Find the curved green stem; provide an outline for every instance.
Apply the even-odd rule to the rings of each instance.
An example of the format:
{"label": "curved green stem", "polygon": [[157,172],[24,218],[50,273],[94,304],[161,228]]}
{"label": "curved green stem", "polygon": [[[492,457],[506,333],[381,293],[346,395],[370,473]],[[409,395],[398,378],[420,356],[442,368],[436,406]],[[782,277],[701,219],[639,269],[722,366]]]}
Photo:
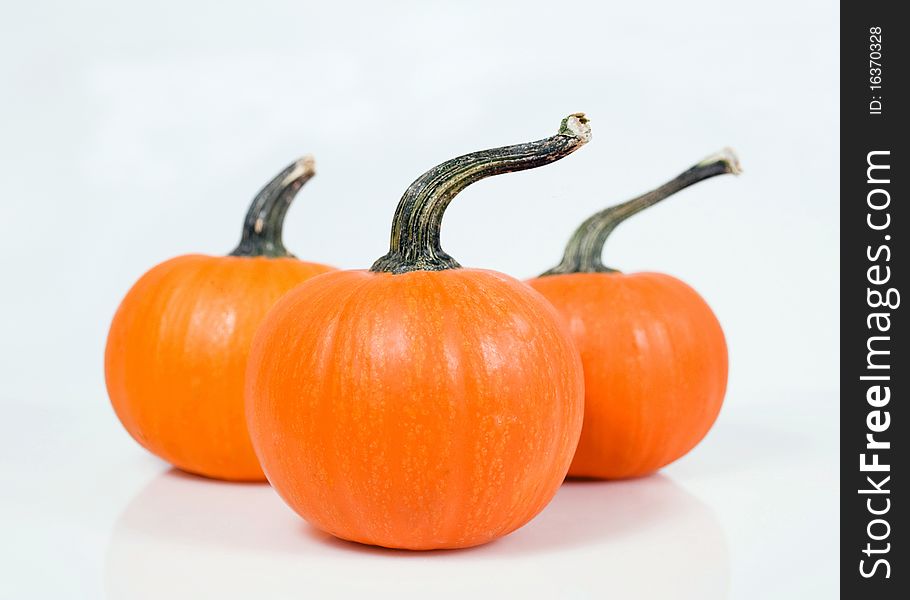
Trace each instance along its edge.
{"label": "curved green stem", "polygon": [[393,220],[389,252],[372,264],[371,271],[397,274],[420,270],[434,271],[460,268],[459,263],[442,250],[440,243],[440,229],[445,210],[453,198],[467,186],[486,177],[539,167],[558,160],[572,153],[590,140],[591,132],[588,120],[581,112],[564,118],[557,134],[538,141],[476,152],[446,161],[423,174],[408,187],[399,203]]}
{"label": "curved green stem", "polygon": [[594,272],[613,272],[617,271],[602,264],[603,247],[608,237],[617,226],[628,218],[672,195],[696,183],[715,176],[727,173],[737,175],[742,172],[736,155],[731,148],[726,148],[721,151],[708,157],[656,189],[625,202],[605,209],[593,215],[583,222],[571,237],[560,264],[542,274],[542,276],[560,274]]}
{"label": "curved green stem", "polygon": [[250,257],[264,256],[272,258],[293,257],[284,247],[282,236],[284,220],[291,203],[301,187],[315,175],[314,159],[310,156],[305,156],[291,164],[269,182],[257,195],[251,204],[245,219],[240,243],[230,254],[231,256]]}

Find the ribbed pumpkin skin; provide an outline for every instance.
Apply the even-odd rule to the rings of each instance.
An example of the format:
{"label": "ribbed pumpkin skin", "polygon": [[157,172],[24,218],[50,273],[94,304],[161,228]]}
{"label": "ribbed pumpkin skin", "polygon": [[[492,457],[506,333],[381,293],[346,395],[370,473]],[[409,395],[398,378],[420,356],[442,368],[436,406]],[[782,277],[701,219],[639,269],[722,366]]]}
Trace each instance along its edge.
{"label": "ribbed pumpkin skin", "polygon": [[268,314],[253,343],[247,379],[247,408],[251,437],[268,479],[287,503],[311,524],[340,538],[375,545],[416,550],[469,547],[487,542],[521,527],[547,505],[563,480],[577,443],[583,416],[583,378],[578,354],[554,310],[537,294],[511,277],[489,271],[459,269],[394,275],[361,271],[334,272],[297,287]]}
{"label": "ribbed pumpkin skin", "polygon": [[126,295],[115,315],[109,333],[105,355],[106,383],[114,410],[128,432],[147,450],[183,470],[208,477],[230,480],[261,480],[265,479],[250,442],[246,426],[243,398],[245,368],[253,333],[267,312],[282,295],[299,283],[332,268],[289,258],[218,257],[188,254],[162,263],[148,271]]}
{"label": "ribbed pumpkin skin", "polygon": [[570,476],[612,479],[634,477],[649,474],[685,455],[706,435],[719,413],[727,385],[728,359],[724,335],[716,316],[696,291],[678,279],[660,273],[581,273],[540,277],[527,282],[544,295],[566,320],[584,365],[586,394],[584,423],[580,442],[569,471]]}

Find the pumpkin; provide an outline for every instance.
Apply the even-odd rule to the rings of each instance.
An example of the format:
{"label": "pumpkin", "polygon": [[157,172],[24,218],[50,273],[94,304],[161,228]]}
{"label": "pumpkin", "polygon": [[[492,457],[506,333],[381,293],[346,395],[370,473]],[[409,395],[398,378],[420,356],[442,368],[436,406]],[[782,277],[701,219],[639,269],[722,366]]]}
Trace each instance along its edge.
{"label": "pumpkin", "polygon": [[565,157],[590,139],[588,121],[580,114],[565,119],[557,135],[538,141],[468,154],[443,163],[420,176],[402,196],[393,220],[390,250],[368,270],[333,272],[300,285],[275,305],[255,336],[248,366],[246,397],[251,438],[268,480],[290,507],[315,527],[342,539],[392,548],[420,550],[467,547],[481,544],[513,531],[532,518],[549,502],[564,478],[577,442],[583,415],[583,378],[579,357],[556,313],[539,294],[506,274],[463,267],[440,247],[440,226],[447,204],[466,186],[488,176],[537,167]]}
{"label": "pumpkin", "polygon": [[728,355],[723,331],[714,313],[696,291],[682,281],[668,275],[652,272],[624,274],[601,263],[603,245],[614,228],[632,215],[697,182],[724,173],[740,173],[737,157],[727,149],[702,161],[654,191],[602,211],[585,220],[570,239],[561,264],[527,283],[550,301],[568,325],[583,362],[586,394],[584,422],[580,441],[568,475],[589,478],[616,479],[646,475],[685,455],[706,435],[718,415],[725,393],[728,370]]}
{"label": "pumpkin", "polygon": [[106,384],[113,408],[126,430],[147,450],[184,471],[213,478],[229,480],[265,480],[247,433],[243,396],[246,361],[255,329],[272,305],[293,286],[332,268],[299,260],[285,250],[281,236],[284,217],[296,193],[314,174],[313,160],[308,157],[291,164],[262,189],[253,202],[246,217],[240,244],[229,256],[184,255],[159,264],[143,275],[126,295],[113,318],[105,351]]}

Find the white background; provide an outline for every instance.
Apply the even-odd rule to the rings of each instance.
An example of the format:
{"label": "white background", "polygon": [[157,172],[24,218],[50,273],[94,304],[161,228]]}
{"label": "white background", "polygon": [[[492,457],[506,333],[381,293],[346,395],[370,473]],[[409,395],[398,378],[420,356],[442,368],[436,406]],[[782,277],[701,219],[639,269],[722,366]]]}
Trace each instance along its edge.
{"label": "white background", "polygon": [[[837,571],[837,151],[838,141],[837,4],[822,1],[690,2],[415,2],[4,2],[0,27],[0,199],[2,206],[0,376],[0,598],[324,597],[360,595],[407,597],[516,594],[526,597],[826,598],[835,595]],[[301,257],[348,268],[364,268],[385,251],[391,216],[400,194],[415,177],[438,162],[468,151],[549,136],[567,113],[584,110],[592,118],[594,141],[575,155],[548,168],[482,181],[459,196],[445,218],[443,246],[462,263],[529,277],[555,264],[572,229],[591,212],[657,185],[714,150],[731,144],[741,156],[745,174],[708,181],[630,220],[610,239],[604,261],[627,271],[658,270],[677,275],[697,288],[717,312],[729,339],[731,370],[727,401],[716,427],[696,451],[655,477],[627,483],[568,484],[538,519],[504,540],[470,551],[415,555],[376,550],[331,541],[303,524],[266,486],[230,486],[177,475],[131,442],[110,410],[104,389],[102,358],[107,327],[120,298],[143,271],[166,258],[189,252],[225,253],[235,245],[247,203],[263,183],[301,153],[314,153],[319,173],[301,193],[286,223],[286,245]]]}

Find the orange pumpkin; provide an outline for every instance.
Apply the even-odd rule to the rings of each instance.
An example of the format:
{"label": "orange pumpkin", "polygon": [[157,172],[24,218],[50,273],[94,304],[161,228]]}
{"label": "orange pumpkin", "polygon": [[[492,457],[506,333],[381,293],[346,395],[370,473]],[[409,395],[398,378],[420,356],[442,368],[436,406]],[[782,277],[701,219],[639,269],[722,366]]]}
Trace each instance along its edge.
{"label": "orange pumpkin", "polygon": [[299,260],[285,250],[281,237],[284,217],[296,193],[314,174],[312,158],[306,157],[287,167],[258,194],[248,212],[240,245],[228,256],[184,255],[159,264],[143,275],[127,294],[113,318],[105,354],[105,373],[108,392],[115,412],[128,432],[146,449],[179,468],[202,476],[230,480],[264,480],[246,428],[243,397],[243,380],[251,341],[257,326],[274,303],[293,286],[332,268]]}
{"label": "orange pumpkin", "polygon": [[567,247],[561,264],[528,283],[552,303],[569,327],[582,359],[585,374],[586,404],[581,440],[568,473],[572,476],[610,479],[634,477],[651,473],[688,453],[707,433],[719,413],[727,385],[728,359],[724,335],[717,318],[696,291],[678,279],[659,273],[624,274],[601,264],[602,247],[612,230],[625,219],[692,184],[720,174],[741,172],[735,155],[729,149],[709,157],[656,190],[593,215],[578,228]]}
{"label": "orange pumpkin", "polygon": [[563,158],[587,141],[590,130],[581,114],[567,118],[557,135],[540,141],[469,154],[441,164],[417,179],[402,196],[393,222],[390,251],[367,271],[334,272],[304,283],[284,297],[266,317],[253,343],[248,370],[246,400],[251,437],[269,482],[295,511],[316,527],[343,539],[394,548],[415,549],[460,548],[486,543],[523,525],[549,502],[566,474],[580,431],[583,413],[583,381],[580,361],[569,336],[554,311],[540,295],[513,278],[491,271],[463,268],[440,247],[440,226],[446,205],[466,186],[490,175],[532,168]]}

